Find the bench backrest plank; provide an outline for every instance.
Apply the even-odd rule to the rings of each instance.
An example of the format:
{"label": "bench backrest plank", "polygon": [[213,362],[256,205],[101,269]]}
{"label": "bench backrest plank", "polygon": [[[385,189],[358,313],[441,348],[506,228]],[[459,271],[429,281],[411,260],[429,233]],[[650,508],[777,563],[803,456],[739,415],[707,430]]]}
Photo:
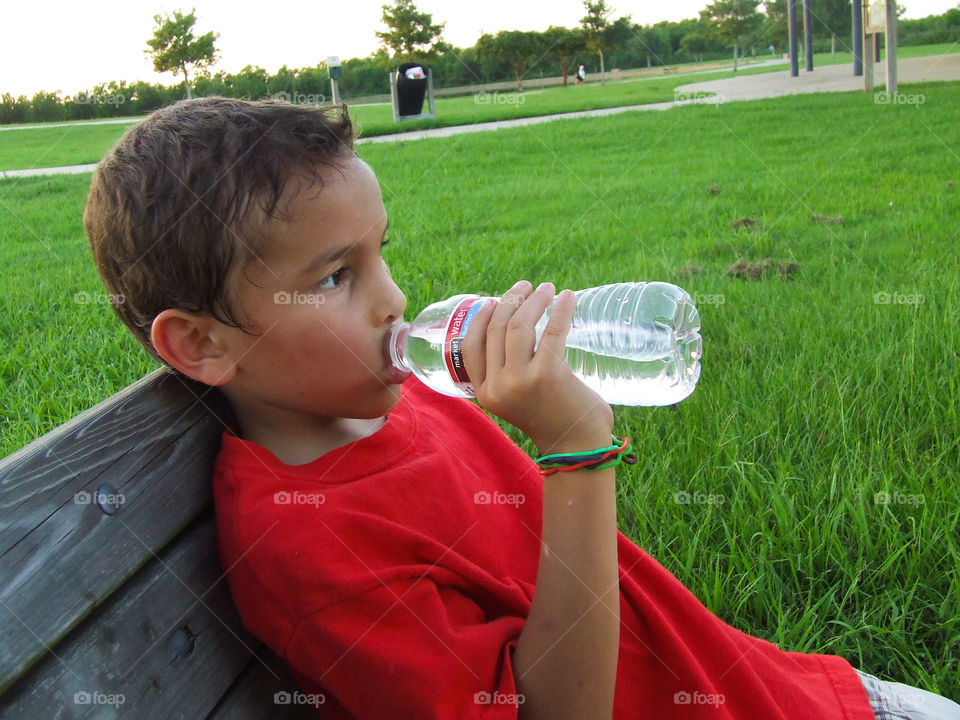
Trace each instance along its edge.
{"label": "bench backrest plank", "polygon": [[[209,473],[222,425],[196,400],[197,390],[184,384],[179,377],[162,371],[153,374],[4,460],[0,466],[0,506],[3,510],[0,531],[0,608],[7,615],[5,636],[0,655],[0,691],[31,664],[180,531],[211,503]],[[107,482],[124,498],[117,514],[110,516],[89,500]]]}
{"label": "bench backrest plank", "polygon": [[[242,628],[217,558],[210,478],[222,431],[233,418],[220,394],[161,369],[0,462],[0,612],[4,638],[0,653],[0,717],[113,717],[106,701],[124,698],[114,714],[135,717],[262,717],[278,712],[271,693],[253,693],[238,680],[246,675],[265,688],[297,689],[282,663]],[[108,514],[93,499],[105,484],[116,492],[105,504]]]}

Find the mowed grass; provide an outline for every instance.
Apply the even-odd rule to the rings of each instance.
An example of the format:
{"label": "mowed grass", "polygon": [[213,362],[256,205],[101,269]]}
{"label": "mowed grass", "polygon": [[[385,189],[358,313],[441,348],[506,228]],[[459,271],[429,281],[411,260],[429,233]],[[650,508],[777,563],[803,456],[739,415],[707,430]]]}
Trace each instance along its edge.
{"label": "mowed grass", "polygon": [[65,125],[40,126],[4,129],[0,125],[0,170],[40,168],[95,163],[113,146],[127,128],[140,121],[132,118],[126,123],[94,124],[90,122]]}
{"label": "mowed grass", "polygon": [[[348,104],[350,114],[365,137],[429,128],[478,123],[600,108],[670,101],[674,99],[674,87],[691,82],[690,75],[674,74],[650,77],[637,77],[618,81],[613,73],[605,87],[599,84],[599,76],[585,86],[576,86],[572,78],[568,88],[528,89],[520,95],[514,89],[455,97],[437,97],[435,104],[437,119],[405,121],[399,125],[394,123],[390,104]],[[22,169],[96,163],[137,119],[131,118],[129,123],[28,126],[6,129],[0,126],[0,170]],[[733,71],[727,70],[693,76],[697,80],[719,79],[733,76]],[[777,67],[745,67],[737,73],[769,72]],[[429,110],[425,101],[424,111]]]}
{"label": "mowed grass", "polygon": [[[736,74],[728,67],[711,72],[685,73],[692,66],[682,65],[670,66],[674,71],[668,74],[622,78],[615,72],[609,73],[606,86],[599,85],[599,74],[591,74],[587,86],[576,86],[571,75],[571,87],[529,88],[521,95],[512,90],[453,97],[438,97],[435,104],[437,119],[405,121],[399,125],[394,123],[390,103],[357,105],[347,102],[351,114],[365,137],[423,129],[621,106],[665,102],[674,99],[674,87],[688,83],[782,70],[788,60],[778,65],[755,65],[772,58],[760,52],[756,57],[743,58]],[[0,129],[0,171],[96,163],[137,118],[131,118],[129,123],[107,124],[78,123],[74,125],[26,126],[22,128]],[[907,58],[960,52],[960,44],[943,44],[900,48],[899,58]],[[852,63],[852,53],[837,52],[833,57],[830,53],[814,54],[814,68],[829,64]],[[724,65],[730,61],[714,61],[706,65]],[[837,48],[847,47],[840,42]]]}
{"label": "mowed grass", "polygon": [[[899,59],[960,53],[960,42],[934,44],[914,46],[903,46],[898,48],[897,53]],[[838,39],[836,46],[837,52],[833,53],[827,52],[814,54],[814,69],[824,65],[839,64],[852,64],[853,56],[850,38]],[[886,50],[881,48],[881,63],[886,62]],[[805,56],[800,54],[800,68],[805,68]],[[878,84],[883,85],[882,75],[884,71],[882,67],[878,76],[882,81]],[[864,53],[868,52],[865,45]]]}
{"label": "mowed grass", "polygon": [[[960,334],[955,317],[960,298],[960,134],[956,121],[960,83],[903,86],[903,92],[925,94],[922,107],[878,105],[862,93],[809,95],[577,120],[435,140],[361,146],[360,153],[377,171],[392,224],[385,256],[408,299],[408,318],[433,301],[461,291],[500,294],[519,278],[577,289],[620,280],[674,281],[698,298],[704,342],[703,375],[692,397],[669,408],[616,408],[616,433],[631,436],[641,462],[618,471],[620,527],[726,622],[790,650],[838,654],[868,672],[960,698],[960,416]],[[0,181],[0,328],[5,344],[2,369],[3,451],[7,453],[153,368],[110,312],[91,264],[80,221],[87,177]],[[738,260],[796,264],[792,272],[745,280],[724,271]]]}

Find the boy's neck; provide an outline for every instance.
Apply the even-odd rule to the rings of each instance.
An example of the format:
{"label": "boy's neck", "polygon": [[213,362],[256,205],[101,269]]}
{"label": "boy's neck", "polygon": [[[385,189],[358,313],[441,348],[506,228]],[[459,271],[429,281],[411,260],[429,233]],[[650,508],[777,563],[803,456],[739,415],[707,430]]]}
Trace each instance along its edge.
{"label": "boy's neck", "polygon": [[315,418],[293,417],[287,414],[282,417],[270,417],[270,413],[254,412],[235,405],[240,438],[263,446],[285,464],[293,466],[306,464],[333,450],[373,434],[385,424],[386,417],[370,419],[354,418]]}

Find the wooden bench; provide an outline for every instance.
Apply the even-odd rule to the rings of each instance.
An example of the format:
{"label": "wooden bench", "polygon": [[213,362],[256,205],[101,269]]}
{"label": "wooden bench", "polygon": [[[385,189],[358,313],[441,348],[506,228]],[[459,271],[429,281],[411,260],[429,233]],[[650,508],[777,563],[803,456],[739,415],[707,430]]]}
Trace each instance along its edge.
{"label": "wooden bench", "polygon": [[233,418],[220,393],[160,369],[0,462],[0,614],[4,636],[0,652],[0,718],[204,718],[209,720],[317,717],[281,661],[243,628],[233,603],[217,555],[211,486],[212,467],[223,429]]}

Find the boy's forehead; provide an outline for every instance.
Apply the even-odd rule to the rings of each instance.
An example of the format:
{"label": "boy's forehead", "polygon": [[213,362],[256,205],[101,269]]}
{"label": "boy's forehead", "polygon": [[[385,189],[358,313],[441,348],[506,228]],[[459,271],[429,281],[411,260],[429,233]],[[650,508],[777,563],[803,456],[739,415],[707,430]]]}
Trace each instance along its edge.
{"label": "boy's forehead", "polygon": [[379,185],[371,168],[359,158],[353,156],[339,161],[336,167],[322,166],[317,168],[318,178],[300,174],[292,178],[285,189],[279,216],[265,219],[260,228],[263,235],[262,260],[283,264],[296,264],[324,250],[351,242],[359,242],[367,233],[380,231],[386,221]]}

